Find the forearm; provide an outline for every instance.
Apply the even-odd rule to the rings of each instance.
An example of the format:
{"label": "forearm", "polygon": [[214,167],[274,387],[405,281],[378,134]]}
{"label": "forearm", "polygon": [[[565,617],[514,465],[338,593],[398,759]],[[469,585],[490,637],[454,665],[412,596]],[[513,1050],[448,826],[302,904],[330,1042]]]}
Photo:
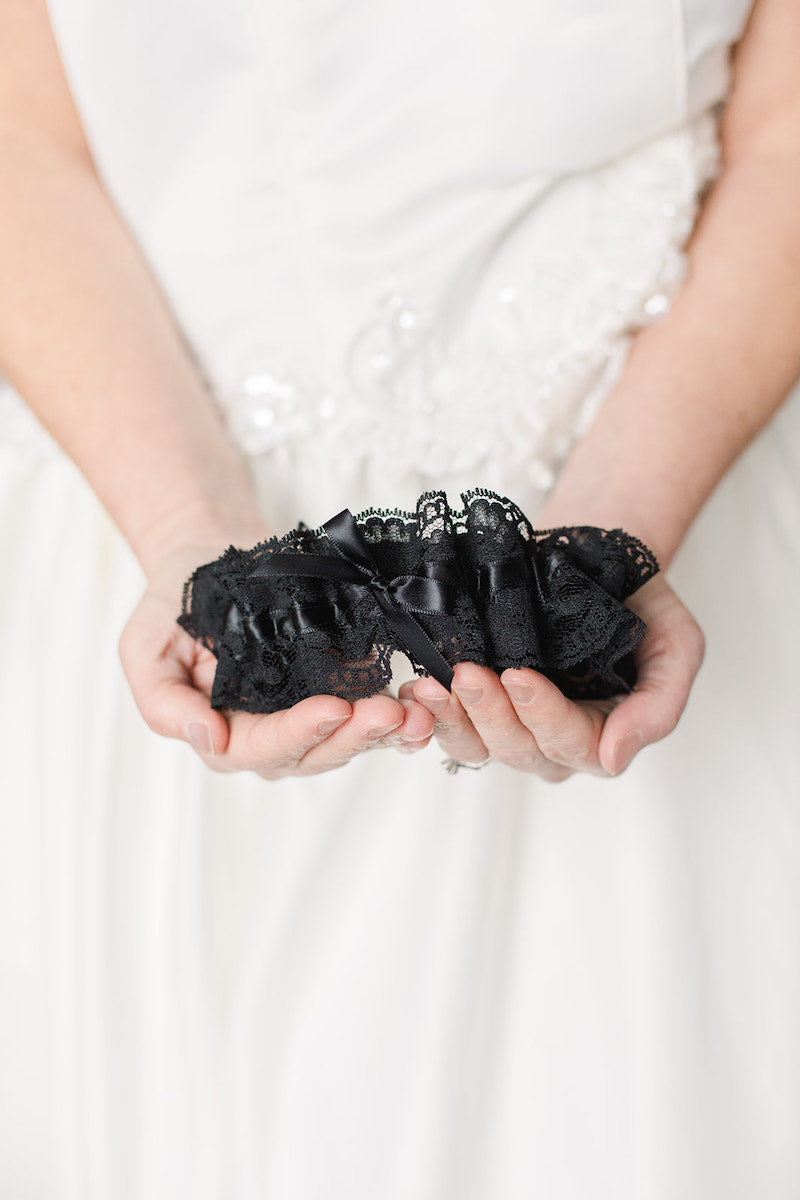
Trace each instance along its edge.
{"label": "forearm", "polygon": [[[800,128],[796,100],[781,100],[774,115],[743,128],[742,104],[749,114],[749,96],[734,96],[724,127],[725,158],[722,173],[706,204],[688,250],[689,275],[668,316],[637,336],[624,373],[566,464],[544,514],[546,523],[593,523],[606,527],[620,525],[645,540],[666,568],[707,497],[745,447],[779,408],[800,374]],[[744,93],[753,84],[757,64],[745,61]]]}
{"label": "forearm", "polygon": [[0,132],[0,368],[81,470],[147,570],[176,543],[239,524],[257,529],[260,519],[246,468],[226,435],[195,364],[134,241],[107,196],[88,159],[43,137]]}
{"label": "forearm", "polygon": [[639,334],[622,377],[565,466],[547,508],[565,522],[590,520],[600,526],[622,525],[655,549],[663,566],[668,565],[705,500],[742,450],[774,414],[800,373],[800,171],[794,163],[752,163],[732,168],[714,191],[690,251],[690,277],[667,318]]}

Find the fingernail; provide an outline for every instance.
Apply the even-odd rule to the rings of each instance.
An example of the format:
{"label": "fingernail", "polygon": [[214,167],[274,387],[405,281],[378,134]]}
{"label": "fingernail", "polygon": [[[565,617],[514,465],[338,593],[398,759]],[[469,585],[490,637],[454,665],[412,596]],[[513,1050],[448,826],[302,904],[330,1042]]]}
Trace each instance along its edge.
{"label": "fingernail", "polygon": [[483,689],[474,687],[454,686],[453,689],[460,700],[467,704],[473,704],[479,702],[483,694]]}
{"label": "fingernail", "polygon": [[533,688],[527,684],[516,682],[508,682],[503,685],[507,693],[512,700],[520,704],[528,704],[533,698]]}
{"label": "fingernail", "polygon": [[369,740],[376,740],[386,735],[399,727],[403,723],[401,721],[391,726],[385,727],[374,727],[369,730],[367,736]]}
{"label": "fingernail", "polygon": [[322,720],[318,725],[316,731],[318,736],[326,736],[342,725],[348,718],[347,714],[346,716],[334,717]]}
{"label": "fingernail", "polygon": [[620,740],[616,747],[613,760],[613,774],[618,774],[626,767],[637,752],[643,747],[643,737],[640,731],[633,730]]}
{"label": "fingernail", "polygon": [[413,688],[415,698],[431,709],[439,711],[447,706],[450,698],[449,692],[440,684],[436,680],[427,679]]}
{"label": "fingernail", "polygon": [[185,730],[187,739],[193,748],[200,754],[213,754],[213,747],[209,726],[203,723],[191,722]]}

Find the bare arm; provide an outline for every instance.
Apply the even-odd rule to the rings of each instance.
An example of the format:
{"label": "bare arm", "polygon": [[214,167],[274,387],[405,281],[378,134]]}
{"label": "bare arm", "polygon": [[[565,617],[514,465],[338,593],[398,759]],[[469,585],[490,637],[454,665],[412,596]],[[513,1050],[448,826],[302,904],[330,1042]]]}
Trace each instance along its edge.
{"label": "bare arm", "polygon": [[190,536],[226,530],[235,522],[265,532],[244,467],[225,435],[202,381],[159,290],[135,244],[100,183],[71,98],[41,0],[4,0],[0,20],[0,311],[0,368],[78,465],[148,571],[168,548]]}
{"label": "bare arm", "polygon": [[[737,52],[732,90],[723,125],[723,170],[705,206],[688,250],[689,277],[667,317],[638,335],[622,378],[571,455],[537,524],[542,528],[574,523],[624,528],[646,541],[666,569],[700,508],[735,459],[781,405],[800,373],[800,10],[797,0],[758,0]],[[533,671],[505,671],[500,684],[486,669],[463,663],[456,669],[454,687],[461,698],[449,697],[429,679],[400,690],[426,701],[437,719],[437,737],[450,754],[470,762],[491,756],[558,782],[576,769],[612,775],[623,768],[637,749],[670,733],[680,717],[704,653],[703,634],[660,573],[628,602],[648,622],[648,632],[637,652],[639,679],[636,690],[609,713],[599,706],[569,703],[546,678]]]}
{"label": "bare arm", "polygon": [[688,248],[689,276],[668,316],[639,334],[622,379],[563,470],[547,510],[566,524],[576,518],[601,525],[620,525],[644,538],[666,568],[702,505],[736,458],[782,404],[800,374],[800,7],[795,0],[758,0],[735,58],[733,88],[722,126],[723,166]]}
{"label": "bare arm", "polygon": [[[67,85],[42,0],[4,0],[0,8],[0,308],[0,368],[74,461],[130,543],[148,577],[148,587],[121,638],[120,652],[137,704],[154,731],[189,741],[218,770],[254,769],[268,778],[325,771],[345,763],[370,744],[374,729],[425,744],[433,727],[429,714],[416,702],[380,695],[351,705],[339,697],[311,697],[283,713],[260,716],[241,713],[224,716],[208,703],[216,660],[176,625],[183,582],[195,565],[214,557],[231,543],[250,545],[268,535],[244,464],[228,438],[169,309],[140,252],[100,182]],[[324,724],[342,722],[333,734]]]}

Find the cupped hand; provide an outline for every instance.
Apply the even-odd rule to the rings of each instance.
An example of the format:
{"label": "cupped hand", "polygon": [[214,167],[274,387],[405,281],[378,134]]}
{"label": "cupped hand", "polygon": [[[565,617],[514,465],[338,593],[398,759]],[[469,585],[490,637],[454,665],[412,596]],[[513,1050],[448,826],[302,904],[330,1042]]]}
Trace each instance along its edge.
{"label": "cupped hand", "polygon": [[431,713],[412,697],[396,698],[384,693],[350,702],[335,696],[316,695],[271,715],[213,711],[210,702],[216,657],[175,623],[180,610],[183,582],[199,564],[215,559],[230,542],[183,546],[164,557],[149,575],[148,585],[120,637],[119,654],[136,703],[147,724],[157,733],[189,742],[208,766],[217,772],[252,771],[266,779],[315,774],[341,767],[365,750],[392,745],[408,753],[423,748],[431,738],[434,722]]}
{"label": "cupped hand", "polygon": [[459,663],[455,668],[452,693],[428,676],[402,685],[398,692],[401,698],[418,698],[435,718],[435,736],[447,754],[460,762],[475,763],[490,759],[558,783],[578,771],[608,777],[620,774],[643,746],[660,740],[675,729],[704,656],[705,642],[701,628],[660,573],[637,590],[625,603],[647,623],[646,634],[634,652],[638,680],[633,692],[607,701],[574,701],[567,699],[556,685],[533,669],[507,669],[499,676],[491,669],[470,663]]}

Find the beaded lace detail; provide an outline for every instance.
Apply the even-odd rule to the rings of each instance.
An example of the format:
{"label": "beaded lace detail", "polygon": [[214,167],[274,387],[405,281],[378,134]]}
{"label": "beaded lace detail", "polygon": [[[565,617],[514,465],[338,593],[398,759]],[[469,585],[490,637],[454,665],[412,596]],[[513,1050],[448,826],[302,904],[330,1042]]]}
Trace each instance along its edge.
{"label": "beaded lace detail", "polygon": [[[633,334],[666,313],[685,275],[684,246],[696,218],[699,197],[718,167],[716,116],[709,114],[599,169],[556,181],[527,216],[536,233],[532,253],[497,279],[488,268],[476,287],[471,281],[481,262],[466,262],[438,296],[422,295],[396,275],[387,277],[372,309],[349,339],[336,376],[320,381],[292,364],[256,361],[244,376],[210,381],[233,440],[247,456],[260,456],[311,440],[340,462],[369,459],[391,447],[389,468],[400,477],[411,471],[436,479],[448,471],[476,471],[494,463],[546,493],[577,438],[585,431],[622,367]],[[33,458],[52,450],[53,442],[12,390],[0,388],[0,443]]]}
{"label": "beaded lace detail", "polygon": [[296,372],[281,372],[266,365],[219,394],[233,436],[246,454],[261,455],[296,439],[314,438],[342,461],[373,457],[391,445],[390,469],[401,475],[414,470],[435,479],[450,470],[472,471],[493,462],[528,479],[536,489],[548,490],[576,439],[585,431],[622,367],[633,333],[665,315],[686,274],[684,246],[696,218],[699,196],[718,168],[716,121],[709,113],[693,124],[595,172],[565,181],[543,202],[534,219],[542,225],[536,247],[549,243],[545,255],[521,265],[518,277],[501,279],[454,336],[443,331],[461,274],[445,297],[416,296],[393,276],[348,345],[339,379],[322,385]]}

